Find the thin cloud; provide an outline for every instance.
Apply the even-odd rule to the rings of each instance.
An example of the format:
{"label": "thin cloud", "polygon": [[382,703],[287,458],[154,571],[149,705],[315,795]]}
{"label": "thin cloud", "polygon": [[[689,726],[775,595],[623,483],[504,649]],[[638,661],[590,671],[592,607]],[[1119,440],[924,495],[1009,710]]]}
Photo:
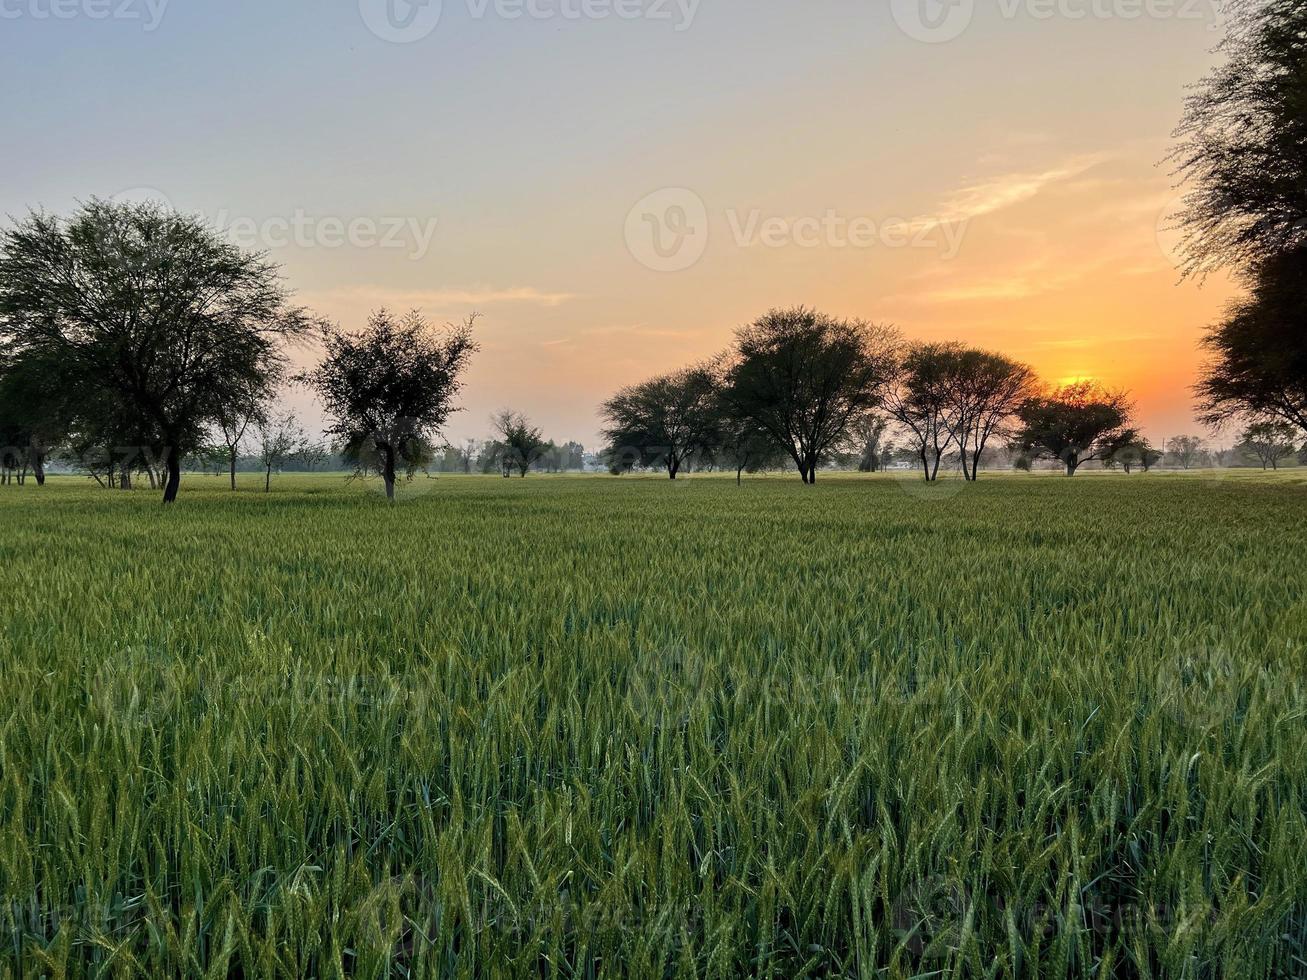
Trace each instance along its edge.
{"label": "thin cloud", "polygon": [[556,308],[576,298],[576,294],[561,292],[547,292],[531,287],[490,288],[482,287],[416,291],[408,290],[393,291],[377,287],[351,287],[309,294],[305,297],[318,301],[365,301],[371,305],[384,305],[400,309],[487,306],[510,303]]}
{"label": "thin cloud", "polygon": [[1075,157],[1059,166],[1033,173],[1011,173],[961,188],[943,202],[938,210],[938,216],[921,223],[920,227],[933,227],[946,223],[958,223],[989,215],[1032,199],[1050,186],[1077,178],[1107,159],[1103,154]]}

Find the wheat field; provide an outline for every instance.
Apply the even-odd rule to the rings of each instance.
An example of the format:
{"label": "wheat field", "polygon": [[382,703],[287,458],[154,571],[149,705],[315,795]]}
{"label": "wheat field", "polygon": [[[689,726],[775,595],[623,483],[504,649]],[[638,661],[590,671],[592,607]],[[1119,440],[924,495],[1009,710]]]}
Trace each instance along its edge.
{"label": "wheat field", "polygon": [[70,478],[1,490],[4,631],[0,632],[0,974],[8,976],[483,977],[1307,977],[1307,482],[1212,476],[1005,477],[927,487],[899,477],[786,480],[559,478],[419,478],[396,506],[343,476],[280,477],[267,495],[189,475],[178,506],[165,511],[150,492],[107,493]]}

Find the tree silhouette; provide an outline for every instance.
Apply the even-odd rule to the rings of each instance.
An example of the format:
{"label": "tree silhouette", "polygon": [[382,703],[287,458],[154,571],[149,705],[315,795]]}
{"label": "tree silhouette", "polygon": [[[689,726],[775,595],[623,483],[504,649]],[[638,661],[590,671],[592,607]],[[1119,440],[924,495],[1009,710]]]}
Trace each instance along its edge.
{"label": "tree silhouette", "polygon": [[387,498],[394,500],[396,480],[401,471],[411,478],[429,454],[430,443],[454,410],[453,402],[462,387],[461,374],[477,348],[471,333],[478,315],[472,314],[462,325],[450,326],[443,337],[436,335],[416,310],[399,320],[383,309],[373,314],[365,328],[354,333],[331,328],[323,335],[324,355],[318,366],[297,378],[315,391],[333,422],[327,431],[342,440],[348,453],[362,469],[373,463],[382,475]]}
{"label": "tree silhouette", "polygon": [[58,367],[57,383],[74,397],[81,417],[114,421],[118,430],[110,435],[121,446],[129,439],[143,457],[162,458],[165,468],[164,503],[174,502],[180,485],[182,457],[204,445],[208,429],[217,422],[224,393],[243,386],[257,387],[280,375],[285,341],[303,337],[312,324],[305,311],[290,306],[276,267],[260,256],[246,254],[194,219],[151,204],[129,205],[93,200],[67,221],[38,211],[0,236],[0,341],[18,356],[37,356]]}

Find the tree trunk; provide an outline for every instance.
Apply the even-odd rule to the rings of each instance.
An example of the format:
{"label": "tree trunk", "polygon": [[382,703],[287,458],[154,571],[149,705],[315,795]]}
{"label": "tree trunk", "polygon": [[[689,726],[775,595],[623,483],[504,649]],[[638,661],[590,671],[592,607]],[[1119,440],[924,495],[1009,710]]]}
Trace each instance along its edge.
{"label": "tree trunk", "polygon": [[132,490],[132,480],[130,467],[125,467],[120,471],[119,486],[119,490]]}
{"label": "tree trunk", "polygon": [[237,453],[235,447],[229,447],[229,466],[230,488],[234,492],[236,489],[237,459]]}
{"label": "tree trunk", "polygon": [[44,486],[46,481],[45,462],[43,454],[35,453],[33,459],[33,469],[35,478],[38,486]]}
{"label": "tree trunk", "polygon": [[166,477],[163,500],[164,504],[171,504],[175,502],[178,494],[181,478],[181,455],[179,449],[174,446],[169,446],[164,449],[166,460]]}
{"label": "tree trunk", "polygon": [[272,468],[269,464],[266,469],[265,478],[265,494],[270,492],[270,481]]}
{"label": "tree trunk", "polygon": [[383,477],[387,499],[391,501],[395,500],[396,469],[395,464],[395,453],[392,447],[386,446],[383,451]]}
{"label": "tree trunk", "polygon": [[1072,459],[1068,459],[1066,462],[1066,473],[1067,477],[1073,477],[1077,472],[1079,464],[1078,460]]}

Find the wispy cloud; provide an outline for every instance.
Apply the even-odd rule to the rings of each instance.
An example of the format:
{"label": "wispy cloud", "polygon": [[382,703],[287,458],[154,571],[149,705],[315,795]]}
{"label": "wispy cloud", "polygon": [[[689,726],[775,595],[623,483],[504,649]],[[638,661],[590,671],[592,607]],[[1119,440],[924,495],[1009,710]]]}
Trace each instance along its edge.
{"label": "wispy cloud", "polygon": [[1057,166],[1040,171],[1010,173],[961,188],[943,202],[939,209],[941,221],[963,221],[981,217],[1030,200],[1052,185],[1079,177],[1108,158],[1103,154],[1075,157]]}
{"label": "wispy cloud", "polygon": [[371,305],[382,305],[402,309],[416,308],[483,307],[499,304],[518,304],[548,307],[557,307],[575,298],[576,294],[561,292],[547,292],[531,287],[492,288],[486,287],[449,288],[437,290],[390,290],[380,287],[357,286],[306,294],[306,300],[319,304],[332,301],[355,302],[365,301]]}
{"label": "wispy cloud", "polygon": [[694,331],[652,327],[641,324],[634,325],[613,325],[586,329],[582,332],[589,336],[636,336],[656,338],[686,338],[696,336]]}

